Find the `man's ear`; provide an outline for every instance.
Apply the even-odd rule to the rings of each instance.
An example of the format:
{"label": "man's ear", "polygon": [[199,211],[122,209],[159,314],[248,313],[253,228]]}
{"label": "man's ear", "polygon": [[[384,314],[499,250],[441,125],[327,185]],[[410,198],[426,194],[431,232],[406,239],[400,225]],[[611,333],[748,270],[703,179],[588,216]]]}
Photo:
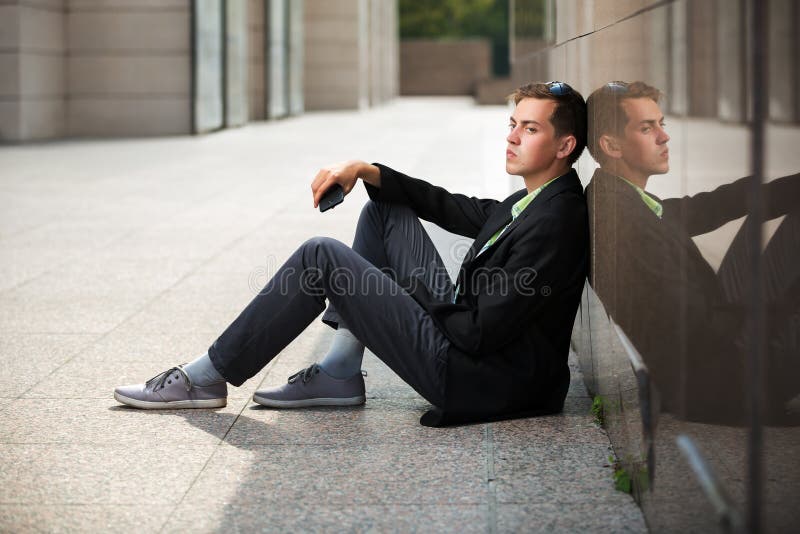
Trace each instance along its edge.
{"label": "man's ear", "polygon": [[560,139],[560,144],[556,156],[557,159],[565,159],[572,153],[575,148],[577,143],[576,139],[574,135],[566,135]]}
{"label": "man's ear", "polygon": [[603,134],[598,141],[598,143],[603,153],[608,157],[614,159],[620,159],[622,156],[622,152],[620,143],[616,136],[607,134]]}

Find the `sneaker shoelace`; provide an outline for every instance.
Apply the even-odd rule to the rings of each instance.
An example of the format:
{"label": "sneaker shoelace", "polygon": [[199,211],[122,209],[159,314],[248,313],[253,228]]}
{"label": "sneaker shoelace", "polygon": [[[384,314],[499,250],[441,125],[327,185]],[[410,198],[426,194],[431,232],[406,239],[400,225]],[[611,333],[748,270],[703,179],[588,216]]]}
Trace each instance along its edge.
{"label": "sneaker shoelace", "polygon": [[294,383],[299,377],[305,385],[312,377],[320,372],[319,366],[316,362],[309,367],[298,372],[292,375],[288,379],[288,383]]}
{"label": "sneaker shoelace", "polygon": [[[298,372],[292,375],[288,379],[288,383],[293,384],[299,377],[305,385],[308,381],[315,375],[320,372],[320,367],[316,362],[309,367]],[[367,371],[362,369],[360,372],[364,377],[368,376]]]}
{"label": "sneaker shoelace", "polygon": [[[177,371],[185,378],[185,388],[187,392],[191,390],[192,386],[191,380],[188,374],[179,366],[177,366],[163,372],[148,380],[145,385],[147,387],[153,385],[153,390],[156,391],[165,387],[165,383],[168,382],[171,384],[170,378],[173,372]],[[177,380],[177,376],[174,378]]]}

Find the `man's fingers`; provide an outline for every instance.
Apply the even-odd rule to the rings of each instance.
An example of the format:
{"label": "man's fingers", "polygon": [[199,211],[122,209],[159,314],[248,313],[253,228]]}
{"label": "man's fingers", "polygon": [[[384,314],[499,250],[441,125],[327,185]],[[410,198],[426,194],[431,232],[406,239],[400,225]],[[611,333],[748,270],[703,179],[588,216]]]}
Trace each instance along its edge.
{"label": "man's fingers", "polygon": [[316,175],[311,185],[312,192],[316,193],[317,190],[321,184],[325,181],[327,170],[322,168]]}
{"label": "man's fingers", "polygon": [[322,196],[329,186],[330,185],[326,185],[331,178],[333,174],[329,169],[322,169],[317,174],[311,186],[314,202],[314,207],[316,208]]}
{"label": "man's fingers", "polygon": [[314,207],[317,208],[322,197],[332,185],[337,183],[341,185],[345,194],[349,193],[353,188],[358,177],[355,174],[354,162],[348,162],[330,166],[319,171],[312,182],[311,187],[314,200]]}
{"label": "man's fingers", "polygon": [[334,176],[330,175],[326,181],[321,184],[318,188],[314,195],[314,208],[318,207],[319,203],[324,195],[329,189],[332,186],[337,183]]}

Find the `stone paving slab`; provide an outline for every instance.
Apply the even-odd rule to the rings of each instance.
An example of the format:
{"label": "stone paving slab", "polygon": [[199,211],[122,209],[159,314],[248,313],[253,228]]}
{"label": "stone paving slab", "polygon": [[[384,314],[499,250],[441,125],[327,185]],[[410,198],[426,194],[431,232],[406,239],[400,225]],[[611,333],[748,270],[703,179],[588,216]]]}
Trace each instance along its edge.
{"label": "stone paving slab", "polygon": [[[143,335],[158,334],[173,332],[177,334],[206,333],[211,336],[222,332],[239,314],[249,301],[235,303],[236,299],[227,298],[219,299],[209,298],[205,295],[195,294],[195,299],[190,299],[184,296],[163,295],[147,303],[143,303],[138,312],[129,315],[125,320],[125,324],[120,326],[119,331],[129,333],[139,332]],[[214,300],[224,303],[221,307],[214,307]],[[201,352],[208,347],[203,346]]]}
{"label": "stone paving slab", "polygon": [[226,444],[220,446],[186,496],[186,500],[192,502],[214,502],[218,500],[258,506],[291,506],[298,502],[310,503],[309,496],[313,494],[315,503],[345,506],[365,504],[479,504],[485,501],[487,491],[483,471],[485,463],[481,446],[464,444],[457,447],[424,443],[351,443],[345,446],[327,445],[277,445],[273,446]]}
{"label": "stone paving slab", "polygon": [[0,397],[16,397],[25,393],[40,380],[53,372],[99,337],[95,335],[73,334],[43,334],[0,334],[0,368],[4,370],[0,375]]}
{"label": "stone paving slab", "polygon": [[[482,505],[351,505],[345,507],[297,503],[292,506],[260,506],[256,507],[234,504],[221,505],[217,503],[201,505],[180,505],[176,511],[176,516],[189,516],[193,518],[193,526],[202,531],[215,531],[219,525],[225,524],[225,532],[253,532],[253,525],[260,525],[263,532],[305,532],[309,533],[330,532],[457,532],[467,534],[485,532],[488,514],[486,507]],[[178,521],[171,521],[164,527],[164,532],[177,534],[185,532],[185,526]]]}
{"label": "stone paving slab", "polygon": [[[368,400],[366,406],[346,409],[270,410],[255,406],[249,398],[257,388],[276,385],[323,355],[334,332],[317,320],[269,365],[239,388],[231,388],[228,406],[218,410],[146,412],[121,407],[112,399],[113,386],[141,381],[203,352],[300,243],[315,235],[327,235],[351,244],[356,221],[367,196],[359,185],[338,208],[322,215],[312,208],[309,185],[320,166],[351,157],[379,161],[457,192],[502,198],[522,185],[502,172],[507,108],[474,106],[466,98],[414,98],[363,112],[315,113],[199,137],[57,142],[0,148],[0,396],[0,531],[150,531],[245,532],[318,531],[533,532],[542,531],[643,532],[641,512],[628,495],[614,491],[605,433],[594,425],[577,363],[570,361],[573,380],[564,412],[556,416],[443,429],[422,428],[417,421],[430,405],[368,351],[364,361]],[[470,242],[425,223],[452,274]]]}
{"label": "stone paving slab", "polygon": [[0,455],[3,459],[0,469],[0,503],[5,504],[177,504],[185,492],[189,490],[217,445],[206,443],[191,443],[166,441],[155,447],[151,444],[135,445],[128,444],[108,445],[77,443],[50,443],[0,444]]}
{"label": "stone paving slab", "polygon": [[119,363],[126,362],[150,362],[153,366],[153,370],[159,369],[166,359],[178,357],[182,355],[200,354],[204,348],[210,345],[216,337],[215,333],[210,334],[201,332],[185,333],[166,332],[162,333],[149,333],[144,335],[140,332],[126,332],[119,328],[114,331],[97,339],[79,353],[82,361],[100,363],[107,361]]}
{"label": "stone paving slab", "polygon": [[122,302],[113,295],[78,297],[47,293],[47,284],[36,288],[32,284],[3,292],[3,305],[0,309],[0,334],[68,333],[83,334],[101,334],[109,331],[133,313],[144,303],[144,299],[134,302]]}
{"label": "stone paving slab", "polygon": [[[261,444],[332,445],[345,446],[349,444],[407,444],[411,446],[420,443],[433,446],[443,445],[480,447],[484,440],[484,431],[481,425],[464,426],[444,431],[421,426],[418,419],[430,407],[423,399],[370,399],[366,406],[347,408],[317,408],[300,411],[292,410],[275,410],[252,406],[244,410],[226,439],[230,443],[243,446]],[[322,434],[319,428],[330,428]]]}
{"label": "stone paving slab", "polygon": [[499,443],[494,444],[495,459],[494,464],[497,483],[497,503],[564,502],[569,503],[604,500],[598,496],[618,501],[629,500],[628,496],[612,492],[596,494],[591,489],[602,486],[609,476],[608,457],[611,447],[594,444],[566,445],[562,443],[555,442],[548,445],[529,446],[522,443],[511,445]]}
{"label": "stone paving slab", "polygon": [[[85,504],[63,505],[0,504],[0,532],[46,532],[50,531],[69,532],[156,532],[174,509],[173,505],[164,504],[160,505],[97,505]],[[186,524],[183,523],[181,532],[185,532]],[[209,531],[214,529],[206,527]]]}
{"label": "stone paving slab", "polygon": [[61,265],[66,265],[85,256],[86,251],[100,248],[111,243],[129,231],[129,227],[111,228],[107,226],[100,228],[95,224],[66,222],[61,224],[47,223],[29,230],[11,235],[3,239],[4,260],[0,267],[0,290],[10,289],[27,280],[32,279]]}
{"label": "stone paving slab", "polygon": [[601,502],[571,503],[552,502],[540,504],[520,505],[498,505],[498,531],[503,532],[550,533],[555,532],[588,532],[601,534],[612,533],[636,533],[646,531],[646,526],[638,508],[626,506],[622,500],[614,503]]}
{"label": "stone paving slab", "polygon": [[[139,383],[155,376],[165,369],[163,358],[159,364],[153,361],[125,362],[124,368],[120,368],[120,363],[112,361],[86,361],[83,357],[78,357],[63,366],[25,393],[25,398],[70,399],[108,399],[115,386]],[[240,388],[228,386],[229,398],[243,398],[251,395],[259,375],[262,377],[266,371],[262,371],[247,386]],[[203,353],[202,348],[198,353]]]}
{"label": "stone paving slab", "polygon": [[492,425],[493,439],[497,450],[522,446],[528,447],[532,446],[541,447],[579,445],[608,445],[608,438],[605,432],[586,416],[586,409],[587,403],[581,401],[575,402],[575,398],[571,398],[564,413],[550,416],[497,422]]}
{"label": "stone paving slab", "polygon": [[[173,410],[159,411],[133,410],[120,406],[110,406],[107,397],[100,399],[62,399],[57,405],[44,399],[27,398],[17,399],[13,407],[0,424],[4,442],[11,444],[54,444],[132,445],[163,446],[165,433],[169,433],[170,441],[191,444],[217,444],[231,428],[249,397],[229,400],[225,409],[185,411]],[[112,427],[116,432],[107,432]]]}

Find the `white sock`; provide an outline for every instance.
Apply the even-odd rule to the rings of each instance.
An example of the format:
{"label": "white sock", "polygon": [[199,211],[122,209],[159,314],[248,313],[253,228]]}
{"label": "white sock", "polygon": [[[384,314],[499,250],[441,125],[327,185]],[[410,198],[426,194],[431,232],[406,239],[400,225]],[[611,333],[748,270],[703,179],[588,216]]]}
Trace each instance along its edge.
{"label": "white sock", "polygon": [[206,353],[189,363],[184,365],[183,370],[187,373],[193,385],[202,386],[208,386],[216,383],[225,382],[225,380],[216,369],[210,359],[209,355]]}
{"label": "white sock", "polygon": [[348,330],[339,326],[336,332],[328,352],[319,364],[322,369],[330,376],[341,379],[349,378],[360,372],[365,346]]}

